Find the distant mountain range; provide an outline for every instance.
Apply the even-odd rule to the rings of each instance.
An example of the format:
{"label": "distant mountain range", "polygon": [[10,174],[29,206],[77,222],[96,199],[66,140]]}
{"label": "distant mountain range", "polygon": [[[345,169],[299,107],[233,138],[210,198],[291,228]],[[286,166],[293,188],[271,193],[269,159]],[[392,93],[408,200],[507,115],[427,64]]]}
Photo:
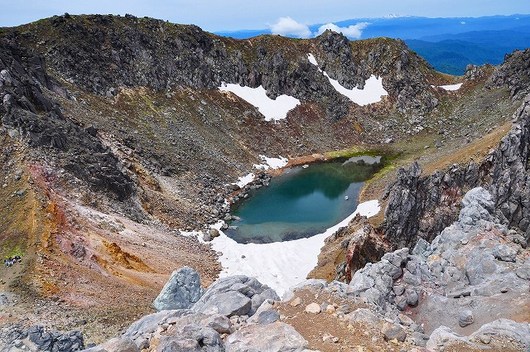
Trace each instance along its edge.
{"label": "distant mountain range", "polygon": [[[505,55],[516,49],[522,49],[530,47],[530,15],[523,15],[476,17],[442,18],[408,17],[370,18],[351,19],[334,23],[340,27],[346,27],[361,22],[371,23],[363,30],[362,39],[381,37],[399,38],[404,40],[410,48],[422,56],[438,71],[455,75],[463,75],[468,64],[481,65],[488,63],[496,65],[501,63]],[[264,34],[271,34],[269,29],[261,30],[247,30],[232,32],[217,32],[217,34],[242,39]],[[315,33],[322,24],[308,26]]]}

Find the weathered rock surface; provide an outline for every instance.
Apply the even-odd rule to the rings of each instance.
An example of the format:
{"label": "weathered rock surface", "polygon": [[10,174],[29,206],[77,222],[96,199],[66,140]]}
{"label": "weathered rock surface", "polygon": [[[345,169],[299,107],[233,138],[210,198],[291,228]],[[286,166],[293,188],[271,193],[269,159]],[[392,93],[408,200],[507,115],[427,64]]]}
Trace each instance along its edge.
{"label": "weathered rock surface", "polygon": [[245,276],[230,276],[232,277],[221,278],[209,287],[201,298],[196,302],[192,308],[195,311],[207,314],[216,313],[229,316],[236,315],[245,315],[252,316],[265,300],[269,299],[276,300],[280,300],[275,291],[262,284],[254,278],[250,278]]}
{"label": "weathered rock surface", "polygon": [[54,154],[60,154],[61,166],[72,173],[75,177],[82,179],[97,190],[109,191],[122,201],[134,194],[134,187],[131,179],[123,171],[122,165],[109,149],[103,145],[99,139],[71,120],[64,117],[58,104],[44,93],[43,88],[66,96],[66,90],[47,74],[44,58],[20,46],[14,38],[1,37],[0,42],[0,70],[1,74],[0,96],[3,102],[0,106],[0,112],[2,116],[2,124],[15,135],[28,139],[28,144],[33,147],[50,148]]}
{"label": "weathered rock surface", "polygon": [[256,352],[260,351],[275,352],[302,351],[307,347],[307,341],[291,326],[285,323],[279,322],[266,325],[248,325],[227,338],[226,347],[227,352]]}
{"label": "weathered rock surface", "polygon": [[65,333],[48,330],[41,326],[33,326],[27,329],[16,326],[5,328],[0,331],[0,350],[8,352],[16,352],[28,350],[33,351],[64,352],[70,352],[79,351],[84,349],[84,340],[80,331],[74,331]]}
{"label": "weathered rock surface", "polygon": [[434,351],[442,351],[457,344],[460,349],[473,348],[482,350],[486,350],[497,347],[501,349],[506,348],[506,343],[510,343],[511,347],[523,351],[530,349],[530,324],[526,323],[517,323],[513,321],[505,319],[500,319],[484,325],[479,329],[468,337],[459,335],[446,326],[442,326],[436,329],[431,335],[426,345],[427,349]]}
{"label": "weathered rock surface", "polygon": [[[528,249],[523,248],[515,239],[497,217],[493,197],[486,189],[478,187],[471,190],[465,194],[457,221],[442,231],[430,244],[420,239],[410,254],[408,248],[385,254],[379,262],[367,264],[364,268],[355,273],[350,283],[354,294],[377,306],[387,317],[396,317],[395,310],[412,309],[414,320],[421,321],[427,334],[437,328],[427,346],[436,346],[443,341],[458,341],[468,343],[467,339],[456,336],[468,325],[484,324],[492,322],[496,317],[518,318],[520,314],[520,307],[527,307],[530,303],[527,292],[530,287],[528,280],[520,278],[516,273],[526,267],[529,254]],[[499,336],[511,339],[510,334],[499,332]],[[441,324],[447,327],[438,328]]]}
{"label": "weathered rock surface", "polygon": [[529,89],[530,85],[530,79],[528,75],[530,68],[529,59],[530,61],[530,49],[524,50],[517,50],[506,56],[504,63],[498,67],[488,82],[488,87],[501,86],[505,86],[509,88],[513,99],[523,99],[530,91]]}
{"label": "weathered rock surface", "polygon": [[346,227],[341,228],[325,240],[325,245],[321,250],[316,267],[308,274],[308,278],[324,278],[328,280],[350,281],[353,273],[370,262],[374,262],[380,259],[382,255],[389,250],[389,246],[369,223],[365,217],[356,216]]}
{"label": "weathered rock surface", "polygon": [[461,200],[466,191],[477,186],[481,186],[489,190],[493,198],[495,212],[498,218],[506,225],[521,230],[527,241],[530,237],[530,178],[528,172],[528,161],[530,138],[530,96],[527,96],[524,102],[514,115],[516,123],[508,134],[501,141],[499,147],[490,153],[484,161],[479,164],[473,163],[463,166],[455,165],[446,171],[438,171],[430,176],[421,176],[421,170],[418,164],[414,164],[407,170],[399,170],[396,183],[388,190],[389,203],[385,211],[385,220],[380,229],[395,247],[414,246],[419,237],[430,241],[444,228],[457,219]]}
{"label": "weathered rock surface", "polygon": [[195,303],[197,302],[204,292],[200,284],[200,275],[193,269],[188,267],[184,267],[174,272],[164,286],[162,290],[153,303],[154,308],[159,311],[164,310],[184,309],[189,308]]}

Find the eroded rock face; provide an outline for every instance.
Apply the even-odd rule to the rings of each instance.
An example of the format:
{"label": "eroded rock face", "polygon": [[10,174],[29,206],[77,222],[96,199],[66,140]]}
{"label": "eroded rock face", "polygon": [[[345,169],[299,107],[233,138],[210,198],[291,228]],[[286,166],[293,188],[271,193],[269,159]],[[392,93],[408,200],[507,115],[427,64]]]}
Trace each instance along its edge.
{"label": "eroded rock face", "polygon": [[134,193],[134,187],[131,179],[123,172],[122,167],[118,160],[109,149],[104,146],[99,139],[68,118],[64,117],[58,104],[44,93],[43,88],[61,95],[67,96],[66,90],[47,74],[44,59],[34,53],[19,46],[15,39],[1,37],[0,42],[0,81],[2,81],[0,88],[2,123],[15,136],[27,139],[30,146],[37,148],[51,149],[52,154],[59,155],[60,165],[77,177],[84,180],[96,190],[108,191],[120,200],[125,200]]}
{"label": "eroded rock face", "polygon": [[377,306],[385,315],[394,316],[394,310],[412,310],[415,320],[423,322],[426,333],[442,325],[448,326],[447,330],[441,329],[432,337],[434,342],[454,334],[449,328],[455,331],[472,324],[482,324],[491,322],[494,317],[518,317],[520,307],[527,307],[530,303],[526,293],[529,288],[529,282],[516,274],[527,266],[528,249],[523,248],[511,231],[496,218],[494,197],[484,188],[478,187],[467,192],[462,201],[462,208],[458,216],[458,220],[443,230],[430,244],[420,238],[412,252],[407,248],[385,254],[379,262],[367,264],[364,268],[356,272],[350,284],[354,294]]}
{"label": "eroded rock face", "polygon": [[387,194],[389,203],[385,211],[385,220],[380,229],[395,247],[414,246],[419,237],[430,241],[444,228],[457,219],[461,200],[466,191],[477,186],[482,186],[490,191],[493,198],[495,214],[504,224],[522,230],[527,241],[530,236],[530,180],[528,170],[528,151],[530,140],[530,95],[514,115],[515,124],[512,129],[501,141],[499,146],[480,164],[473,163],[463,166],[455,165],[446,171],[439,171],[429,176],[421,176],[421,170],[418,164],[414,164],[408,169],[399,170],[397,180],[389,189]]}
{"label": "eroded rock face", "polygon": [[316,267],[308,274],[308,278],[324,278],[328,280],[350,281],[353,273],[357,270],[363,267],[368,263],[378,261],[389,248],[388,243],[384,241],[365,217],[356,216],[346,227],[340,228],[337,232],[325,239],[325,245],[321,250]]}

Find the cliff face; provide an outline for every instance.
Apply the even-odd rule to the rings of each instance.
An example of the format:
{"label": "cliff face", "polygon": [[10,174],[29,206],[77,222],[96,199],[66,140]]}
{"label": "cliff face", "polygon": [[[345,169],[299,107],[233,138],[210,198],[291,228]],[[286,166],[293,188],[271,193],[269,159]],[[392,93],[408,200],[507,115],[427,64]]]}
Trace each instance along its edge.
{"label": "cliff face", "polygon": [[528,151],[530,140],[530,97],[528,96],[514,116],[515,126],[501,141],[498,147],[487,156],[482,162],[465,165],[455,165],[448,170],[435,172],[432,176],[421,176],[421,170],[417,163],[407,169],[399,170],[396,183],[388,190],[389,203],[385,211],[385,220],[380,229],[397,248],[414,245],[420,237],[430,242],[438,232],[456,220],[460,207],[462,197],[469,189],[479,186],[488,189],[493,196],[497,215],[506,226],[517,228],[525,234],[527,241],[530,237],[530,230],[528,218],[530,207],[530,195],[528,167]]}
{"label": "cliff face", "polygon": [[10,135],[14,137],[18,136],[27,140],[30,147],[39,148],[51,148],[54,154],[59,154],[60,166],[71,172],[75,176],[86,182],[97,190],[108,191],[120,200],[124,200],[134,193],[134,188],[131,179],[122,172],[120,164],[116,157],[101,142],[95,135],[96,131],[82,128],[64,116],[59,105],[44,93],[43,89],[50,90],[62,95],[67,95],[66,90],[54,79],[47,74],[45,60],[40,56],[21,47],[11,38],[2,37],[0,41],[0,94],[3,98],[0,110],[3,114],[2,123],[7,128]]}

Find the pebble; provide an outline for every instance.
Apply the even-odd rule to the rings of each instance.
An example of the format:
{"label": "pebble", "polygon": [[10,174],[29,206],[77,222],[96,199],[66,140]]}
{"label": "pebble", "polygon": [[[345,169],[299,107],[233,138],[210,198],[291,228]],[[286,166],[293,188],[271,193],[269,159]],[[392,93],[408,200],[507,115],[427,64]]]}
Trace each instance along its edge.
{"label": "pebble", "polygon": [[312,303],[305,307],[305,312],[313,314],[318,314],[321,312],[321,308],[319,304],[315,303]]}
{"label": "pebble", "polygon": [[327,313],[331,314],[335,313],[336,309],[333,305],[329,304],[331,305],[327,305],[326,310]]}
{"label": "pebble", "polygon": [[474,318],[471,310],[463,310],[459,315],[458,322],[459,320],[459,325],[460,327],[464,327],[470,325],[474,322]]}
{"label": "pebble", "polygon": [[301,300],[300,297],[297,297],[292,300],[291,300],[289,304],[294,307],[296,307],[300,305],[301,304]]}

